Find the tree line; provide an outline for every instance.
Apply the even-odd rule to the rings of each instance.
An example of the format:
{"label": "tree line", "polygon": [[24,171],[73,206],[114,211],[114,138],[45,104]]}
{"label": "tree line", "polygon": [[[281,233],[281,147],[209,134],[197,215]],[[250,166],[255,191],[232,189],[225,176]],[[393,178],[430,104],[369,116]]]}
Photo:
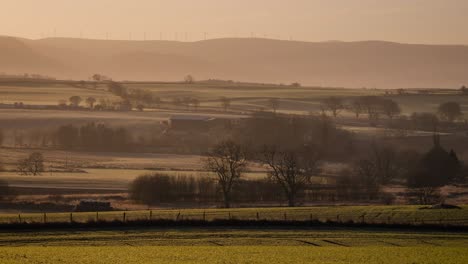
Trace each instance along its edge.
{"label": "tree line", "polygon": [[63,149],[70,150],[104,151],[130,151],[132,148],[132,137],[128,130],[122,127],[114,128],[108,126],[104,124],[98,124],[91,122],[80,126],[71,124],[58,127],[55,133],[53,133],[53,140],[58,147]]}

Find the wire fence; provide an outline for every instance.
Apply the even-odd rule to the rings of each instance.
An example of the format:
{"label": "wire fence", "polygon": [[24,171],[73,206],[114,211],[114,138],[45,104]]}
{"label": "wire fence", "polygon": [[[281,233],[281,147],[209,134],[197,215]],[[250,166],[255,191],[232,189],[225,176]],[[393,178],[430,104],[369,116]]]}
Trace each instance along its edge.
{"label": "wire fence", "polygon": [[17,223],[60,223],[73,222],[80,223],[91,222],[120,221],[124,222],[133,221],[171,220],[172,221],[193,220],[204,221],[227,220],[270,221],[310,221],[344,223],[389,224],[401,224],[422,225],[426,224],[435,225],[447,225],[468,226],[468,210],[457,210],[449,213],[437,210],[401,210],[377,211],[373,212],[365,211],[353,211],[347,212],[325,211],[321,212],[308,209],[282,210],[256,210],[252,209],[246,210],[232,210],[224,209],[222,210],[156,210],[136,211],[84,212],[56,213],[12,214],[0,215],[0,224]]}

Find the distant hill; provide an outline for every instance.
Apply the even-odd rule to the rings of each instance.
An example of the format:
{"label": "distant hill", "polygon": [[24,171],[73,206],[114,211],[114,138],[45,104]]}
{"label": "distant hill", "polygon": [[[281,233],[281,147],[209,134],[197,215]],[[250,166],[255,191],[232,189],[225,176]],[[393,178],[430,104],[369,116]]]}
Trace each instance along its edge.
{"label": "distant hill", "polygon": [[416,88],[451,87],[456,88],[468,83],[468,46],[444,45],[417,45],[375,41],[359,42],[303,42],[260,39],[219,39],[194,42],[154,41],[128,41],[55,38],[32,40],[7,37],[0,37],[0,72],[15,73],[31,72],[63,78],[83,79],[97,72],[121,80],[156,80],[167,81],[182,80],[184,75],[191,74],[198,80],[209,79],[221,79],[251,82],[284,83],[298,82],[309,85],[342,87],[395,88],[399,87]]}

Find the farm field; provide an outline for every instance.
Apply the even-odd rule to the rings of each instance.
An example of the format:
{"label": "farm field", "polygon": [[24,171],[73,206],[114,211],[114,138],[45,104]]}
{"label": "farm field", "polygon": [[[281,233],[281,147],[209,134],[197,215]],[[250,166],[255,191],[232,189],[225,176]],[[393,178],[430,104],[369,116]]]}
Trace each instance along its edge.
{"label": "farm field", "polygon": [[[1,172],[0,179],[8,181],[10,187],[21,188],[58,189],[69,190],[86,190],[121,191],[126,192],[130,183],[139,176],[146,174],[161,173],[176,176],[180,175],[193,176],[205,176],[210,174],[208,172],[198,171],[187,171],[181,170],[177,171],[165,170],[156,170],[116,169],[85,169],[84,172],[47,172],[40,176],[24,176],[14,172]],[[254,172],[252,173],[245,173],[244,177],[247,179],[262,178],[266,176],[266,173]]]}
{"label": "farm field", "polygon": [[[459,209],[420,209],[424,206],[370,206],[327,206],[284,208],[280,207],[264,208],[242,208],[220,209],[153,209],[149,210],[120,212],[114,211],[110,212],[72,213],[52,213],[46,214],[46,221],[50,223],[59,222],[70,222],[72,217],[73,222],[102,221],[162,220],[204,220],[208,221],[224,219],[248,220],[295,221],[318,221],[323,222],[332,221],[345,223],[351,221],[358,223],[419,224],[456,225],[468,225],[468,206],[463,206]],[[0,223],[4,224],[21,222],[32,223],[40,223],[44,221],[44,213],[25,214],[0,214]]]}
{"label": "farm field", "polygon": [[7,129],[15,129],[52,128],[56,126],[67,124],[79,124],[91,122],[104,123],[116,126],[152,125],[153,126],[158,126],[160,122],[165,120],[174,115],[190,115],[227,118],[239,118],[246,117],[234,114],[212,113],[213,112],[205,113],[199,112],[195,113],[191,113],[175,110],[163,110],[139,112],[135,111],[129,112],[109,112],[87,111],[44,110],[12,109],[0,109],[0,128]]}
{"label": "farm field", "polygon": [[68,101],[71,96],[79,96],[83,98],[92,97],[96,98],[97,100],[101,99],[118,100],[119,98],[109,93],[103,89],[82,88],[64,84],[42,83],[33,84],[35,83],[13,85],[9,84],[0,84],[0,103],[11,104],[17,102],[22,102],[27,105],[57,105],[60,100]]}
{"label": "farm field", "polygon": [[[182,83],[123,83],[129,89],[141,89],[151,91],[164,101],[169,102],[176,98],[183,98],[187,97],[200,99],[200,112],[222,111],[219,100],[221,96],[232,99],[231,110],[238,112],[262,110],[269,110],[268,99],[273,98],[281,99],[278,111],[286,113],[299,114],[306,114],[320,111],[320,100],[331,96],[350,97],[376,95],[374,96],[383,96],[387,90],[356,88],[332,88],[310,87],[295,87],[275,85],[223,83],[219,84],[201,83],[188,84]],[[59,100],[65,100],[74,95],[78,95],[84,98],[92,96],[98,99],[105,98],[115,102],[121,99],[106,91],[106,86],[101,84],[97,89],[72,85],[64,83],[51,83],[27,84],[0,84],[0,103],[13,103],[18,101],[34,105],[56,105]],[[435,112],[440,103],[451,101],[459,102],[464,110],[468,110],[468,97],[459,95],[456,91],[446,91],[430,94],[420,94],[414,89],[410,95],[400,96],[389,90],[392,94],[386,95],[400,104],[403,114],[410,114],[414,112]],[[99,116],[103,113],[90,113],[98,118],[105,118]],[[137,117],[140,121],[146,118],[140,113]],[[129,113],[116,113],[125,117]],[[341,115],[352,116],[345,112]],[[107,121],[112,120],[110,115]],[[91,120],[94,116],[88,116]]]}
{"label": "farm field", "polygon": [[[201,156],[195,155],[169,154],[139,153],[126,153],[104,152],[88,152],[66,151],[46,149],[42,151],[45,158],[47,166],[76,168],[87,169],[129,169],[140,170],[146,168],[151,168],[161,170],[184,170],[188,171],[193,170],[201,170],[200,164]],[[0,148],[0,159],[6,164],[7,168],[14,168],[14,164],[18,159],[23,158],[35,149]]]}
{"label": "farm field", "polygon": [[300,263],[323,264],[331,263],[338,264],[352,263],[373,264],[391,264],[395,263],[406,264],[420,263],[431,264],[458,264],[468,262],[468,250],[464,247],[438,247],[434,246],[418,247],[403,247],[374,246],[358,248],[347,248],[330,246],[318,248],[309,246],[231,246],[227,247],[205,246],[143,246],[135,247],[131,246],[101,247],[68,247],[60,246],[50,247],[37,246],[33,247],[0,247],[1,263],[21,263],[82,263],[204,263],[266,263]]}
{"label": "farm field", "polygon": [[59,231],[17,232],[13,233],[5,232],[0,234],[0,252],[2,263],[365,263],[458,263],[465,263],[468,259],[468,237],[465,233],[409,232],[382,230],[325,229],[319,230],[303,229],[181,229],[163,229],[85,230]]}
{"label": "farm field", "polygon": [[[385,90],[354,88],[330,88],[308,87],[293,87],[255,84],[249,85],[238,85],[234,84],[228,85],[200,84],[185,85],[187,84],[129,84],[128,88],[137,88],[144,89],[156,92],[162,98],[192,97],[201,99],[202,106],[216,107],[219,108],[219,98],[224,96],[232,99],[232,107],[236,109],[252,110],[269,109],[268,102],[268,98],[279,98],[281,102],[278,111],[286,113],[297,114],[306,114],[320,111],[320,101],[325,98],[333,96],[346,97],[369,96],[384,96]],[[414,112],[435,112],[439,104],[444,102],[451,101],[459,102],[465,110],[468,109],[468,97],[461,96],[456,92],[443,92],[432,94],[413,94],[405,96],[390,95],[386,96],[401,104],[402,114],[410,114]],[[346,116],[351,115],[346,113],[341,113]]]}

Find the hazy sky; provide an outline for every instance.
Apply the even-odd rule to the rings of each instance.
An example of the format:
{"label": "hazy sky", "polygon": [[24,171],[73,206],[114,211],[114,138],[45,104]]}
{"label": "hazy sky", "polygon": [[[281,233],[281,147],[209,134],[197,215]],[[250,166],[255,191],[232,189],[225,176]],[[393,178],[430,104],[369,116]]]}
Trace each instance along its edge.
{"label": "hazy sky", "polygon": [[203,39],[206,31],[208,38],[229,37],[247,37],[251,36],[313,41],[342,40],[346,41],[365,40],[383,40],[413,43],[435,43],[468,44],[468,0],[0,0],[0,35],[9,35],[30,38],[53,37],[74,37],[124,39],[143,39],[145,34],[147,39],[196,40]]}

